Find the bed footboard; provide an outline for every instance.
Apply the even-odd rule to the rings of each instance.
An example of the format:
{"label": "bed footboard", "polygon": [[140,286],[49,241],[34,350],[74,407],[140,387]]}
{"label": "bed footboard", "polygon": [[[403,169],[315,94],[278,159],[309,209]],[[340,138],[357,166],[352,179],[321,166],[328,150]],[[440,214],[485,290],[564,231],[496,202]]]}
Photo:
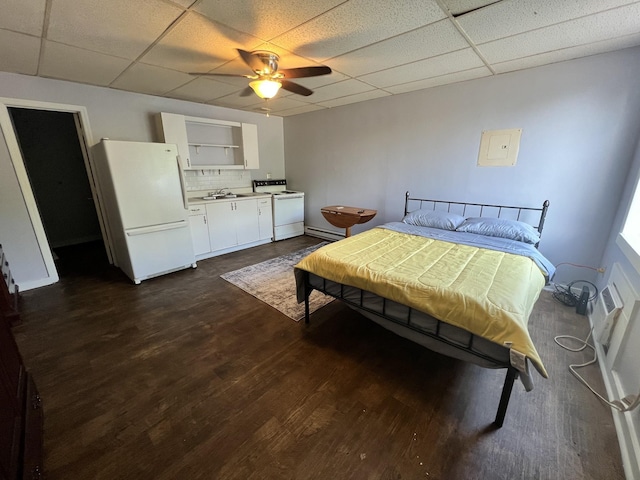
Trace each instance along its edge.
{"label": "bed footboard", "polygon": [[[314,289],[341,301],[369,318],[373,315],[392,323],[395,328],[385,327],[406,338],[422,345],[431,350],[463,360],[471,362],[487,368],[506,369],[506,375],[496,416],[493,423],[498,428],[502,427],[515,380],[519,377],[519,371],[510,365],[508,348],[493,344],[495,349],[493,354],[479,351],[479,346],[488,341],[467,332],[469,338],[463,342],[447,336],[453,327],[432,317],[435,326],[433,332],[425,331],[414,324],[412,316],[417,316],[417,312],[407,306],[406,319],[401,321],[395,316],[390,315],[386,312],[392,309],[386,304],[391,302],[379,296],[382,305],[380,309],[375,310],[364,305],[365,294],[372,295],[368,292],[328,281],[320,277],[314,276],[322,284],[312,284],[310,272],[303,271],[305,312],[305,325],[310,323],[309,296]],[[443,348],[434,348],[420,341],[416,341],[416,335],[422,336],[426,339],[430,339],[431,344],[436,343]],[[359,301],[353,301],[353,290],[357,290],[359,294]],[[455,350],[457,354],[446,353],[446,350]],[[405,336],[404,332],[411,333]]]}

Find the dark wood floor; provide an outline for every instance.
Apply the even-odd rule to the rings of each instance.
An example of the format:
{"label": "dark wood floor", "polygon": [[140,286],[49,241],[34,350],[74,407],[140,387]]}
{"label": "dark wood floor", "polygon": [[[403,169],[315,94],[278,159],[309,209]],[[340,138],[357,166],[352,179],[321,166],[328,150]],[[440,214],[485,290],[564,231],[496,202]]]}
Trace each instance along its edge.
{"label": "dark wood floor", "polygon": [[[565,352],[553,343],[554,335],[568,333],[585,337],[588,321],[543,292],[530,321],[532,336],[551,375],[548,381],[536,375],[536,389],[528,393],[516,383],[504,426],[497,430],[491,428],[505,372],[489,370],[437,355],[392,334],[335,301],[314,314],[310,326],[298,324],[220,278],[220,274],[317,243],[318,239],[300,237],[199,262],[196,268],[133,285],[120,272],[85,253],[58,260],[63,277],[59,283],[22,294],[23,324],[14,329],[23,357],[40,390],[45,410],[45,465],[48,479],[555,479],[624,479],[619,449],[610,411],[570,375],[566,365],[583,361],[587,354]],[[585,373],[599,390],[605,390],[596,366]]]}

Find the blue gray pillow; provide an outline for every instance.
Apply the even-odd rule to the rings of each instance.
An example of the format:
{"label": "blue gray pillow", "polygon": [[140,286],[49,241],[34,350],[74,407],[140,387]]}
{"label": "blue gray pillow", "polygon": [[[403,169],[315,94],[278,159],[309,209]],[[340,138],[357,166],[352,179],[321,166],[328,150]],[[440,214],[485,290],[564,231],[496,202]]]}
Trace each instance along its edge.
{"label": "blue gray pillow", "polygon": [[466,220],[463,216],[452,213],[427,209],[420,209],[409,213],[404,217],[403,222],[407,224],[412,225],[436,228],[447,230],[454,230]]}
{"label": "blue gray pillow", "polygon": [[518,221],[498,218],[480,217],[472,217],[467,219],[460,225],[456,229],[456,231],[474,233],[483,235],[510,239],[535,245],[540,241],[539,233],[535,228],[528,224]]}

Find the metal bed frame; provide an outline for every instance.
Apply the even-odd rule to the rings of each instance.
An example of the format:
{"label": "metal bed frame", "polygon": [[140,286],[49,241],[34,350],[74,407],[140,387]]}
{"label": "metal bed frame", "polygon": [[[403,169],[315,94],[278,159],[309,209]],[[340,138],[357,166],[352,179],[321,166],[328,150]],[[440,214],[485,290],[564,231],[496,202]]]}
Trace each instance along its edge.
{"label": "metal bed frame", "polygon": [[[539,234],[542,234],[548,208],[550,204],[549,200],[545,200],[542,207],[538,208],[517,206],[510,206],[487,204],[447,201],[416,198],[411,198],[408,190],[405,194],[404,216],[409,213],[409,202],[419,202],[419,209],[424,208],[424,204],[431,205],[433,210],[445,211],[445,205],[447,213],[453,210],[458,210],[454,212],[466,217],[467,210],[474,210],[478,213],[473,216],[480,217],[487,216],[485,217],[501,218],[508,215],[512,219],[520,221],[522,216],[523,212],[540,212],[537,224],[533,225],[537,230]],[[498,215],[483,215],[488,209]],[[539,242],[534,246],[538,246]]]}
{"label": "metal bed frame", "polygon": [[[375,295],[370,292],[352,287],[334,283],[318,276],[313,276],[321,281],[321,285],[316,282],[312,284],[309,272],[303,270],[305,303],[305,323],[308,324],[310,319],[309,302],[309,295],[314,289],[337,299],[358,310],[377,316],[454,348],[492,365],[488,368],[506,368],[507,371],[494,423],[496,427],[502,428],[514,382],[519,377],[519,372],[509,363],[509,348],[497,346],[504,349],[504,356],[506,360],[502,362],[494,358],[474,350],[474,344],[480,337],[470,333],[468,341],[464,344],[447,339],[441,333],[443,324],[449,326],[446,322],[433,318],[437,323],[434,333],[428,332],[411,322],[415,310],[407,306],[402,319],[399,315],[391,316],[387,314],[387,302],[392,302],[384,297],[376,296],[382,300],[382,312],[364,306],[364,294]],[[424,205],[432,205],[433,209],[450,212],[457,209],[463,217],[470,209],[479,212],[473,216],[500,218],[504,216],[509,216],[519,220],[524,212],[533,212],[538,218],[537,225],[533,225],[541,235],[550,201],[545,200],[542,207],[538,208],[459,202],[417,198],[412,198],[407,190],[405,197],[404,214],[409,213],[409,202],[418,202],[420,208],[425,208]],[[355,290],[360,292],[358,301],[345,297],[345,287],[351,291]],[[334,288],[339,285],[339,292]]]}

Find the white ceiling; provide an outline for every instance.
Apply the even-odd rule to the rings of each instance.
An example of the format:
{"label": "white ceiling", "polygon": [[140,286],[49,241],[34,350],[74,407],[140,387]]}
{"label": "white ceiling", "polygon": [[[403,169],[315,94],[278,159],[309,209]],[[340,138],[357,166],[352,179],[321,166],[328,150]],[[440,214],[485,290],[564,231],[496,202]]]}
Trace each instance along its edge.
{"label": "white ceiling", "polygon": [[[47,77],[246,110],[270,109],[273,114],[287,116],[457,82],[640,45],[640,1],[615,0],[166,0],[0,0],[0,70]],[[331,75],[294,80],[315,92],[306,98],[283,90],[268,103],[255,96],[239,96],[249,81],[245,78],[192,76],[187,72],[252,73],[237,55],[236,47],[247,50],[268,49],[280,55],[280,68],[326,64],[334,70]]]}

